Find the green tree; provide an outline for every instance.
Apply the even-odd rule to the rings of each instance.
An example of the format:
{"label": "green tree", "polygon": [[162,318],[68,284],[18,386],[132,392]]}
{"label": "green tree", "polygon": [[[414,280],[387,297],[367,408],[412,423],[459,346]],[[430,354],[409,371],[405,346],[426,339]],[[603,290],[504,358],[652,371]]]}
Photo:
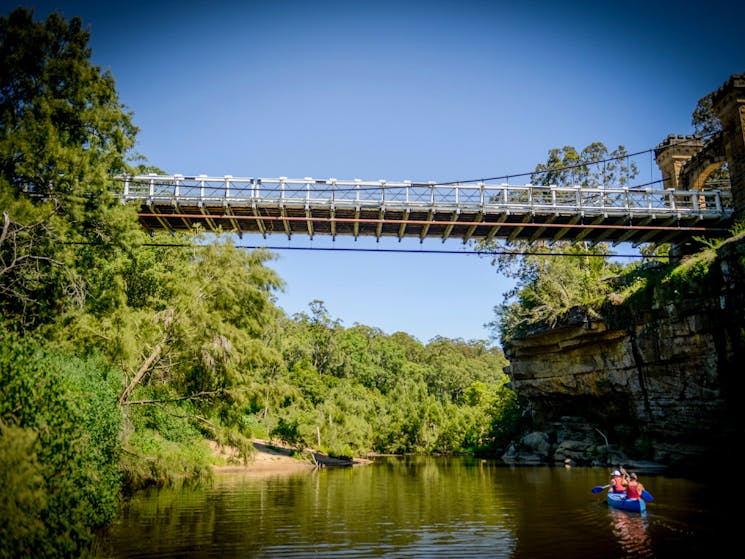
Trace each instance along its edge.
{"label": "green tree", "polygon": [[[701,136],[707,140],[719,134],[722,130],[722,124],[718,117],[714,112],[713,107],[713,93],[709,93],[698,101],[697,105],[692,114],[692,118],[691,122],[697,135]],[[720,189],[729,187],[730,180],[728,166],[726,163],[713,171],[707,179],[703,188]]]}
{"label": "green tree", "polygon": [[339,335],[338,345],[342,361],[338,369],[338,375],[358,381],[368,388],[373,389],[385,394],[395,385],[405,366],[406,361],[404,353],[396,341],[386,335],[379,329],[357,324]]}
{"label": "green tree", "polygon": [[[132,210],[117,203],[112,193],[112,176],[127,170],[127,154],[134,144],[137,128],[133,125],[131,115],[119,101],[113,76],[90,63],[89,34],[77,16],[68,22],[54,12],[43,23],[34,21],[33,12],[25,8],[18,8],[0,18],[0,82],[0,206],[3,210],[0,238],[0,312],[10,328],[33,328],[45,323],[61,309],[85,306],[91,287],[86,271],[129,243],[138,232]],[[98,248],[81,248],[81,243],[90,243]]]}
{"label": "green tree", "polygon": [[554,327],[560,318],[573,308],[580,307],[591,313],[593,308],[598,306],[611,289],[606,280],[620,273],[622,267],[607,260],[611,253],[605,244],[591,245],[562,243],[532,248],[536,252],[523,256],[512,276],[517,280],[515,289],[506,293],[503,304],[495,308],[496,320],[489,323],[489,327],[500,334],[503,340],[510,337],[527,333],[538,327]]}
{"label": "green tree", "polygon": [[[537,326],[553,326],[561,316],[574,307],[592,308],[609,289],[603,280],[619,272],[619,268],[607,259],[611,254],[608,244],[591,244],[583,242],[516,242],[503,244],[494,241],[489,243],[481,242],[481,248],[502,253],[492,261],[498,271],[516,280],[515,288],[505,294],[503,303],[495,308],[496,319],[489,324],[494,336],[503,340],[512,336],[522,334]],[[629,161],[625,148],[621,146],[609,153],[604,144],[596,141],[579,152],[572,146],[549,150],[547,162],[536,166],[530,182],[537,185],[626,186],[638,173],[637,166]]]}
{"label": "green tree", "polygon": [[378,411],[382,398],[375,392],[354,381],[344,380],[335,384],[334,388],[330,390],[326,400],[315,408],[314,425],[309,425],[305,439],[309,446],[317,446],[330,454],[347,456],[360,455],[373,449],[373,441],[374,419]]}
{"label": "green tree", "polygon": [[[117,397],[134,429],[122,437],[130,450],[150,458],[167,446],[161,442],[178,443],[197,433],[189,422],[214,433],[222,421],[241,430],[247,423],[231,409],[244,410],[264,396],[282,364],[280,355],[268,348],[262,339],[265,329],[278,315],[272,292],[282,287],[278,276],[263,264],[273,257],[264,251],[245,252],[220,239],[159,235],[148,237],[137,223],[136,208],[121,205],[113,194],[118,186],[113,176],[130,171],[128,163],[137,130],[117,95],[112,75],[90,64],[89,34],[78,17],[67,21],[53,13],[43,22],[35,22],[31,11],[20,7],[0,19],[0,62],[11,71],[0,74],[0,203],[3,213],[0,235],[0,315],[6,327],[22,333],[41,332],[56,351],[84,356],[101,354],[124,371]],[[133,399],[153,403],[129,406]],[[282,382],[276,382],[277,392],[287,389]]]}
{"label": "green tree", "polygon": [[309,344],[309,357],[314,368],[322,374],[332,374],[338,369],[341,357],[338,351],[337,334],[343,330],[340,320],[332,319],[322,300],[313,300],[309,305],[310,313],[297,313],[294,318],[306,326],[307,330],[307,340]]}
{"label": "green tree", "polygon": [[477,381],[491,385],[500,385],[508,380],[502,369],[508,364],[501,350],[494,347],[488,347],[484,341],[475,340],[473,341],[453,340],[437,336],[426,345],[427,353],[424,361],[428,366],[425,378],[431,394],[435,395],[444,403],[452,402],[458,404],[463,404],[466,390]]}
{"label": "green tree", "polygon": [[282,281],[264,264],[274,256],[265,251],[244,251],[234,246],[231,240],[218,238],[208,244],[185,238],[177,239],[171,246],[137,246],[127,257],[119,259],[115,270],[101,267],[91,269],[90,274],[99,278],[96,286],[104,284],[111,294],[111,300],[101,305],[107,312],[68,312],[60,318],[66,327],[58,330],[53,338],[61,347],[103,353],[129,373],[130,379],[119,399],[125,404],[138,388],[149,385],[175,398],[202,393],[240,391],[263,374],[263,368],[275,366],[281,358],[266,346],[262,338],[265,328],[277,319],[278,311],[273,303],[273,292],[282,287]]}
{"label": "green tree", "polygon": [[521,401],[517,394],[506,386],[502,386],[496,393],[490,403],[488,414],[490,419],[488,427],[488,444],[491,450],[501,454],[506,450],[511,441],[515,440],[516,434],[522,431],[528,420],[524,412],[525,408],[525,403]]}
{"label": "green tree", "polygon": [[572,146],[550,149],[546,163],[537,165],[531,177],[531,183],[536,185],[587,186],[597,187],[608,186],[627,186],[630,180],[638,174],[638,170],[635,164],[629,160],[626,149],[621,146],[609,153],[607,148],[602,142],[594,142],[579,152]]}
{"label": "green tree", "polygon": [[110,523],[117,513],[121,478],[118,465],[120,447],[118,438],[123,417],[115,402],[121,374],[95,358],[83,360],[45,350],[39,341],[28,338],[20,340],[10,334],[0,333],[0,485],[3,489],[0,498],[0,557],[82,557],[93,540],[94,530]]}
{"label": "green tree", "polygon": [[709,136],[718,133],[723,129],[720,121],[713,110],[713,93],[709,93],[698,101],[692,115],[691,123],[694,127],[695,133],[704,136]]}
{"label": "green tree", "polygon": [[374,430],[374,443],[376,450],[389,453],[432,452],[439,436],[439,426],[443,418],[441,405],[434,396],[430,395],[424,382],[405,378],[401,378],[383,403],[383,407],[375,421]]}

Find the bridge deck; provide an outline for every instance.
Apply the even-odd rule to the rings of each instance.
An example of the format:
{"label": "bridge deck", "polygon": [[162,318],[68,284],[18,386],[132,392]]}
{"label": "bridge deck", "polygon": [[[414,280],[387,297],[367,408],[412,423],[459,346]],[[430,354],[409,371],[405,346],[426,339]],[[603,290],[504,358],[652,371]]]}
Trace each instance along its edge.
{"label": "bridge deck", "polygon": [[470,184],[402,183],[278,178],[272,179],[144,175],[123,178],[122,202],[139,204],[140,221],[147,229],[189,230],[198,225],[208,230],[267,235],[344,236],[405,237],[470,240],[498,237],[513,240],[576,240],[642,243],[678,242],[696,236],[723,236],[732,222],[731,196],[728,191],[690,191],[647,189]]}

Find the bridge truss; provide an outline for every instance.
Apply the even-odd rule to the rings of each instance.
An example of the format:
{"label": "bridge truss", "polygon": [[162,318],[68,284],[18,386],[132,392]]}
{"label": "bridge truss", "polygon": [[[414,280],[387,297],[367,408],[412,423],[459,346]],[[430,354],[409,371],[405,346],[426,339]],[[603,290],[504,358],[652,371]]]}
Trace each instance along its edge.
{"label": "bridge truss", "polygon": [[572,187],[476,183],[455,184],[324,179],[248,178],[170,175],[119,176],[122,186],[119,196],[122,202],[138,204],[139,219],[147,230],[193,230],[197,225],[207,230],[268,235],[340,236],[411,237],[461,240],[503,238],[510,240],[581,240],[616,243],[679,242],[695,236],[724,236],[732,221],[732,199],[729,190],[689,191],[668,189],[600,187]]}

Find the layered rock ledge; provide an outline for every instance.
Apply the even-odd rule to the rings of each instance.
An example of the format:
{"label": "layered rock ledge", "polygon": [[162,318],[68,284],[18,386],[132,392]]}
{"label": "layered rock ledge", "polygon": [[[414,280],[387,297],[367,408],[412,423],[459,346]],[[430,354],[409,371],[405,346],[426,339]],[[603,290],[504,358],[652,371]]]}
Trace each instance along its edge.
{"label": "layered rock ledge", "polygon": [[744,441],[742,393],[745,370],[745,240],[740,236],[722,245],[704,280],[669,301],[658,298],[642,312],[623,305],[608,305],[600,319],[576,312],[558,327],[510,341],[505,347],[513,389],[530,403],[534,432],[510,449],[503,459],[509,462],[562,462],[584,464],[652,463],[696,467],[702,463],[726,459]]}

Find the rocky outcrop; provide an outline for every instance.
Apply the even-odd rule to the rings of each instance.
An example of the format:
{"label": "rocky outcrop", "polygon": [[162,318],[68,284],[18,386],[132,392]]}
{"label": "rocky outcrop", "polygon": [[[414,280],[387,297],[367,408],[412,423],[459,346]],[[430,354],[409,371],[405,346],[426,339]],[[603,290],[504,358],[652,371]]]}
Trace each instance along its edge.
{"label": "rocky outcrop", "polygon": [[670,292],[659,287],[643,307],[628,303],[615,306],[608,304],[600,319],[579,312],[558,327],[510,341],[505,347],[513,390],[529,402],[535,433],[514,445],[503,458],[509,462],[571,462],[581,464],[615,464],[646,460],[671,466],[692,466],[726,456],[735,443],[743,441],[743,405],[740,401],[745,373],[745,240],[736,237],[719,248],[707,274]]}

